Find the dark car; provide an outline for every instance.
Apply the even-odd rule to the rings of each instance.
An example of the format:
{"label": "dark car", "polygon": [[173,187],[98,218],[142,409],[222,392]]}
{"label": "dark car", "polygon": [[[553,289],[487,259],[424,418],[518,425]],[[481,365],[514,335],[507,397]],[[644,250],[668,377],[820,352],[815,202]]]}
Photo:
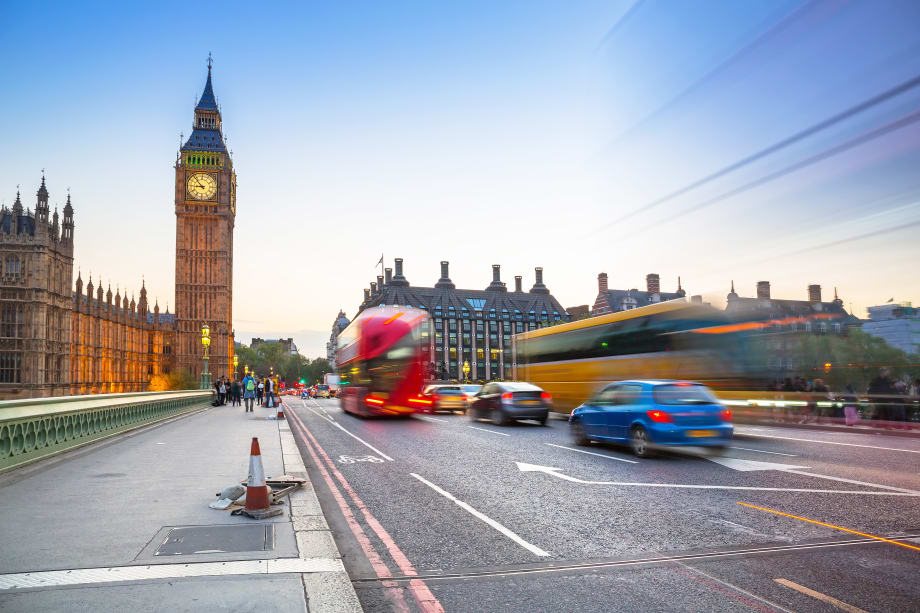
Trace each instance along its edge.
{"label": "dark car", "polygon": [[733,436],[731,414],[704,385],[690,381],[654,380],[617,381],[604,387],[591,399],[572,411],[569,421],[574,442],[583,445],[595,440],[629,444],[637,456],[644,457],[650,455],[657,448],[688,445],[723,448],[729,444]]}
{"label": "dark car", "polygon": [[468,410],[468,414],[472,420],[487,418],[499,425],[505,425],[515,421],[525,419],[538,421],[542,425],[546,424],[551,404],[551,395],[540,388],[532,384],[521,382],[495,382],[484,385],[474,398]]}

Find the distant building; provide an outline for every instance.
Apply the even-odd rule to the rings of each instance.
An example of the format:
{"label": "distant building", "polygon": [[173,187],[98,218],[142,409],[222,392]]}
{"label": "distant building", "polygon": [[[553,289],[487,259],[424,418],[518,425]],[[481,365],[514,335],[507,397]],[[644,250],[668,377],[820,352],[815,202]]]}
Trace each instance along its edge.
{"label": "distant building", "polygon": [[568,313],[570,321],[574,321],[578,320],[585,319],[591,316],[590,309],[589,305],[585,304],[586,305],[581,305],[567,308],[566,311]]}
{"label": "distant building", "polygon": [[430,316],[429,329],[421,331],[428,348],[429,366],[456,379],[462,378],[462,363],[469,362],[471,379],[491,380],[512,377],[511,334],[540,328],[569,320],[569,315],[543,283],[543,268],[535,267],[535,282],[529,291],[522,290],[522,276],[516,276],[514,289],[510,292],[500,277],[500,265],[492,265],[492,283],[483,290],[457,289],[449,277],[448,261],[441,261],[441,276],[433,287],[411,286],[403,273],[403,259],[395,258],[395,276],[390,268],[364,291],[364,299],[358,310],[380,305],[406,305],[426,310]]}
{"label": "distant building", "polygon": [[772,298],[769,281],[757,282],[756,297],[741,297],[736,293],[733,280],[727,298],[726,312],[733,320],[741,322],[755,322],[762,325],[755,336],[766,360],[766,373],[778,379],[801,374],[802,372],[822,366],[818,364],[801,364],[801,344],[806,335],[845,334],[850,326],[859,325],[859,319],[847,312],[835,289],[833,301],[822,301],[821,285],[809,285],[807,289],[807,299],[801,300]]}
{"label": "distant building", "polygon": [[685,297],[686,293],[680,286],[680,280],[678,276],[678,289],[674,292],[661,292],[659,274],[651,273],[646,276],[646,291],[635,289],[624,290],[618,289],[608,289],[608,274],[603,272],[598,275],[598,294],[592,310],[592,315],[598,315],[629,310],[657,303]]}
{"label": "distant building", "polygon": [[350,322],[344,312],[340,310],[333,323],[330,338],[326,345],[327,355],[327,360],[332,368],[334,369],[336,365],[336,354],[337,338],[340,333],[348,326]]}
{"label": "distant building", "polygon": [[863,323],[862,330],[867,333],[884,339],[888,344],[909,354],[920,352],[920,312],[909,303],[902,304],[889,304],[868,307],[869,320]]}
{"label": "distant building", "polygon": [[253,338],[250,345],[250,349],[256,349],[260,344],[280,343],[289,355],[294,355],[298,353],[298,349],[292,338],[282,339],[269,339]]}

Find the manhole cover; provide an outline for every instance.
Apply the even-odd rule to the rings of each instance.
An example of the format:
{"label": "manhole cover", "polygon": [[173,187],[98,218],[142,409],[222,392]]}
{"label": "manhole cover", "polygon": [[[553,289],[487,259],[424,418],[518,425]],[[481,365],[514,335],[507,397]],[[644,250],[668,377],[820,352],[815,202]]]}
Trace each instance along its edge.
{"label": "manhole cover", "polygon": [[274,549],[272,524],[260,524],[256,525],[226,525],[181,527],[171,529],[154,553],[155,556],[168,555],[187,555],[217,553],[268,551]]}

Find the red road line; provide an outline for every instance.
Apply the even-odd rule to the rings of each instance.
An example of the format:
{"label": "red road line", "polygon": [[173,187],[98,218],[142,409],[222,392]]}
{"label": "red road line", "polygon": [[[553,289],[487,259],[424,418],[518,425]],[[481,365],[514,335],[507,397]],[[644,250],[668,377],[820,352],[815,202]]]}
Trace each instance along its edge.
{"label": "red road line", "polygon": [[764,613],[774,613],[775,609],[765,607],[753,600],[745,597],[723,588],[707,578],[702,577],[688,571],[680,567],[674,569],[683,574],[692,580],[747,606],[751,609]]}
{"label": "red road line", "polygon": [[[413,576],[418,574],[415,568],[389,534],[374,516],[337,468],[321,446],[300,418],[292,411],[291,413],[300,429],[309,437],[316,449],[326,462],[331,471],[335,475],[358,509],[360,509],[366,521],[387,549],[390,555],[405,576]],[[444,613],[443,607],[430,590],[425,582],[419,579],[412,579],[409,584],[409,589],[421,609],[426,613]]]}
{"label": "red road line", "polygon": [[[378,577],[383,578],[391,578],[392,574],[375,549],[363,529],[354,516],[349,506],[309,442],[302,432],[298,432],[312,458],[343,514],[348,525]],[[401,613],[409,613],[409,608],[397,583],[393,581],[382,581],[386,595],[393,601],[395,609]],[[299,431],[299,425],[289,419],[290,423]],[[293,410],[287,416],[293,415]]]}

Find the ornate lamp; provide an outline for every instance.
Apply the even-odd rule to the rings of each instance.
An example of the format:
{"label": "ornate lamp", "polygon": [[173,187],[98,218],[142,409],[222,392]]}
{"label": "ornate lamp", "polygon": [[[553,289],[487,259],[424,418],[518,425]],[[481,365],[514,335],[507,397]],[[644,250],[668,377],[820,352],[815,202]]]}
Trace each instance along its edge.
{"label": "ornate lamp", "polygon": [[210,333],[210,328],[206,323],[202,325],[201,332],[201,343],[203,347],[203,353],[204,366],[201,378],[201,389],[210,389],[210,374],[208,370],[209,359]]}

